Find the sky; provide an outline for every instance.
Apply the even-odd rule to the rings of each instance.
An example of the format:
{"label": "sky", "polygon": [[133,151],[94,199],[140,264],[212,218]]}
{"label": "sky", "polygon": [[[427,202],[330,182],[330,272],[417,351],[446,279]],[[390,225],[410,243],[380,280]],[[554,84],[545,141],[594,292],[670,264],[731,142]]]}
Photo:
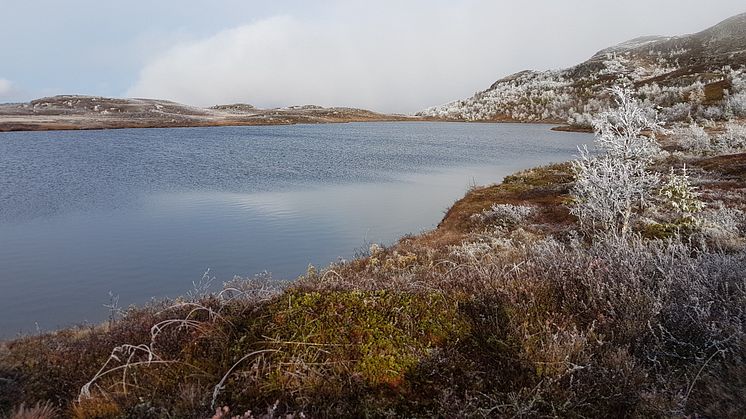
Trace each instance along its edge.
{"label": "sky", "polygon": [[93,0],[0,0],[0,102],[12,102],[59,94],[76,94],[167,99],[198,106],[241,102],[266,107],[308,104],[361,107],[383,112],[409,113],[470,95],[509,74],[526,69],[542,70],[568,67],[583,61],[600,49],[643,35],[675,35],[697,32],[735,14],[746,12],[744,0],[615,0],[525,0],[521,1],[481,0],[386,0],[368,1],[346,0],[258,0],[131,0],[124,2]]}

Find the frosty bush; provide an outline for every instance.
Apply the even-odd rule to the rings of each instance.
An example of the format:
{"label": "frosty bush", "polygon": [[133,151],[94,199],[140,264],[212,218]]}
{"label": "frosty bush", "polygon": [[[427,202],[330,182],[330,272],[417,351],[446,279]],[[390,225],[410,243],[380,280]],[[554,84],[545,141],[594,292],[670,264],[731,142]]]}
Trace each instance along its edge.
{"label": "frosty bush", "polygon": [[648,165],[660,152],[660,148],[654,138],[643,136],[644,131],[654,132],[662,128],[653,110],[644,108],[638,100],[632,98],[631,91],[617,87],[611,91],[618,106],[600,114],[593,124],[596,132],[596,146],[606,153],[593,158],[586,149],[581,150],[581,158],[573,162],[576,178],[576,182],[571,192],[576,204],[571,208],[571,213],[577,216],[584,229],[599,230],[622,236],[627,234],[632,216],[636,210],[644,208],[651,197],[651,191],[657,186],[659,179],[657,175],[646,170]]}
{"label": "frosty bush", "polygon": [[718,248],[732,248],[739,247],[742,243],[741,234],[744,229],[744,220],[746,220],[746,214],[739,209],[726,207],[722,202],[716,202],[715,204],[701,212],[699,216],[700,232],[702,238],[706,241]]}
{"label": "frosty bush", "polygon": [[577,216],[582,227],[587,230],[600,230],[623,236],[627,234],[632,216],[635,211],[645,207],[651,197],[651,191],[658,185],[659,179],[657,175],[646,170],[647,164],[638,160],[627,160],[608,154],[593,158],[584,150],[580,159],[573,162],[576,175],[576,182],[571,192],[575,199],[575,205],[570,209],[573,215]]}
{"label": "frosty bush", "polygon": [[572,112],[568,119],[568,124],[581,127],[591,127],[592,125],[593,118],[591,114],[583,112],[584,113]]}
{"label": "frosty bush", "polygon": [[728,98],[727,106],[732,114],[736,116],[746,116],[746,75],[743,70],[736,71],[731,69],[730,78],[732,85],[731,92]]}
{"label": "frosty bush", "polygon": [[678,128],[674,131],[674,135],[678,140],[679,144],[682,148],[696,152],[708,152],[711,148],[711,140],[709,134],[705,131],[703,127],[693,122],[692,122],[687,126]]}
{"label": "frosty bush", "polygon": [[465,242],[459,245],[449,246],[449,255],[456,260],[464,262],[481,263],[489,256],[512,247],[511,239],[498,237],[484,237],[479,240],[471,242]]}
{"label": "frosty bush", "polygon": [[680,174],[677,174],[672,167],[666,181],[660,189],[659,194],[673,210],[681,214],[684,219],[693,220],[694,214],[699,212],[704,208],[704,204],[699,198],[700,195],[690,181],[685,166]]}
{"label": "frosty bush", "polygon": [[[635,99],[630,90],[619,87],[613,87],[611,92],[618,107],[600,113],[593,121],[593,125],[596,136],[596,145],[613,157],[620,158],[625,160],[632,159],[648,162],[660,154],[661,150],[655,139],[655,133],[663,130],[663,125],[657,118],[655,111],[651,108],[644,108],[639,100]],[[650,137],[642,134],[646,132],[650,132]]]}
{"label": "frosty bush", "polygon": [[731,122],[725,126],[725,132],[717,136],[714,141],[714,148],[720,152],[734,152],[746,148],[746,126],[737,123]]}
{"label": "frosty bush", "polygon": [[506,227],[513,226],[521,223],[534,212],[533,208],[526,206],[506,204],[493,204],[490,208],[472,216],[473,220],[483,223],[487,223]]}

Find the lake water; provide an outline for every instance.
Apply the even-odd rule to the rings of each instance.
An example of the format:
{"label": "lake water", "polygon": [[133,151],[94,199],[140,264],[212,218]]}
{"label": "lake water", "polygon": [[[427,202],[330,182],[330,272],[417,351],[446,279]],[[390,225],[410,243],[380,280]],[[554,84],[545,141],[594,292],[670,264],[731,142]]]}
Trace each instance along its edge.
{"label": "lake water", "polygon": [[293,279],[310,265],[323,266],[340,258],[348,258],[371,243],[394,243],[400,236],[435,227],[449,206],[473,185],[499,182],[504,176],[523,168],[566,160],[577,154],[577,145],[592,140],[588,134],[551,132],[548,125],[506,124],[416,123],[410,122],[287,126],[8,133],[0,133],[0,337],[106,319],[109,292],[119,296],[120,306],[145,303],[152,297],[179,296],[190,290],[206,269],[220,282],[269,270],[275,279]]}

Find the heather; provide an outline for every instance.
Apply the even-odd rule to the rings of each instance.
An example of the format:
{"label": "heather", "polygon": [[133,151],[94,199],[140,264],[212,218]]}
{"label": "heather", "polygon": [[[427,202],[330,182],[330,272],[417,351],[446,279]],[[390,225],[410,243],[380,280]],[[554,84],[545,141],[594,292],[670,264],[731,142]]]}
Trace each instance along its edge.
{"label": "heather", "polygon": [[211,292],[209,274],[184,298],[113,312],[109,323],[22,338],[3,344],[0,354],[0,412],[19,418],[30,411],[78,417],[400,417],[739,417],[746,402],[746,280],[746,216],[746,154],[743,149],[742,121],[701,124],[692,121],[672,127],[660,123],[659,114],[625,89],[609,91],[615,104],[593,118],[597,142],[574,161],[519,172],[494,185],[473,188],[449,210],[436,230],[403,238],[391,246],[373,245],[360,257],[318,269],[311,267],[305,275],[280,289],[262,277],[234,280]]}

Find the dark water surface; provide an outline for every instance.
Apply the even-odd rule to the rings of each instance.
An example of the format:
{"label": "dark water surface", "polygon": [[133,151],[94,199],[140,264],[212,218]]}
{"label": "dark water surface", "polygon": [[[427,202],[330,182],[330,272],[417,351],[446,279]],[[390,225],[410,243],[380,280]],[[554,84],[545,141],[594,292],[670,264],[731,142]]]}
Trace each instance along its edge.
{"label": "dark water surface", "polygon": [[430,123],[356,123],[352,124],[14,133],[0,133],[0,337],[9,337],[20,331],[47,330],[84,321],[98,322],[106,318],[109,291],[120,296],[120,305],[141,304],[152,298],[185,294],[208,267],[219,282],[268,270],[275,279],[291,279],[304,272],[309,263],[320,267],[340,258],[347,258],[371,242],[391,243],[403,235],[435,227],[446,209],[472,185],[494,183],[518,169],[570,159],[577,152],[576,145],[592,140],[585,134],[551,132],[547,125]]}

